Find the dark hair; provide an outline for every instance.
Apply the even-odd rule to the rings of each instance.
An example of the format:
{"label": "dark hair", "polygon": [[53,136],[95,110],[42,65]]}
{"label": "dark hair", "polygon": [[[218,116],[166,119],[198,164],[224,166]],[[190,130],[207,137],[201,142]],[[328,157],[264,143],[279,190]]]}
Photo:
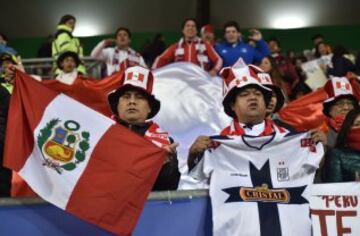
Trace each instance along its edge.
{"label": "dark hair", "polygon": [[1,33],[0,32],[0,36],[7,42],[8,42],[8,38],[5,34]]}
{"label": "dark hair", "polygon": [[265,56],[262,60],[266,58],[267,59],[269,60],[271,66],[271,70],[268,72],[265,73],[271,74],[270,75],[274,84],[275,85],[281,87],[281,86],[283,79],[279,70],[279,68],[274,58],[270,56]]}
{"label": "dark hair", "polygon": [[185,25],[188,21],[193,21],[195,23],[196,29],[198,24],[197,23],[197,22],[195,18],[187,18],[185,19],[184,19],[181,25],[181,29],[183,29]]}
{"label": "dark hair", "polygon": [[116,30],[115,34],[115,38],[120,31],[124,31],[127,32],[127,33],[130,39],[132,35],[130,30],[128,28],[124,27],[120,27]]}
{"label": "dark hair", "polygon": [[280,44],[279,40],[275,37],[272,37],[268,39],[267,42],[268,44],[271,40],[272,41],[276,42],[279,47],[280,45]]}
{"label": "dark hair", "polygon": [[230,27],[234,27],[238,32],[240,32],[240,28],[237,22],[235,21],[229,21],[225,23],[223,27],[223,32],[224,30],[223,34],[225,34],[226,28]]}
{"label": "dark hair", "polygon": [[358,115],[360,115],[360,108],[358,107],[352,110],[347,114],[345,119],[338,134],[335,147],[338,148],[342,148],[346,147],[347,140],[347,136],[354,122]]}
{"label": "dark hair", "polygon": [[60,24],[64,24],[70,20],[72,20],[76,21],[76,18],[72,15],[68,14],[63,16],[62,16],[59,22],[59,26]]}
{"label": "dark hair", "polygon": [[313,41],[318,38],[323,38],[325,37],[321,34],[316,34],[312,36],[311,39]]}
{"label": "dark hair", "polygon": [[347,49],[342,45],[337,45],[334,49],[333,53],[334,57],[340,57],[344,55],[344,54],[348,54],[349,53]]}

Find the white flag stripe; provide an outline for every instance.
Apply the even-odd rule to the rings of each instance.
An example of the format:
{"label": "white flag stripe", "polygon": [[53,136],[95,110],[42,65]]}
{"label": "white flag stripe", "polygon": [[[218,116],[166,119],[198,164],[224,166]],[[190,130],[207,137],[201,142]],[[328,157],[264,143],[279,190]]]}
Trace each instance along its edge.
{"label": "white flag stripe", "polygon": [[[71,98],[61,94],[54,99],[47,107],[41,120],[34,132],[35,143],[33,151],[22,168],[19,173],[32,187],[35,192],[44,199],[63,209],[65,209],[70,196],[78,180],[81,176],[89,161],[92,153],[98,141],[114,122],[114,121],[87,107]],[[59,125],[63,125],[65,121],[70,120],[76,121],[80,126],[78,131],[80,135],[82,131],[90,132],[89,143],[90,148],[86,152],[86,156],[85,160],[77,164],[75,169],[70,171],[65,170],[64,169],[60,175],[56,170],[43,165],[44,161],[41,151],[38,146],[37,139],[41,129],[43,129],[49,121],[56,118],[60,119]],[[52,183],[58,183],[55,185]]]}

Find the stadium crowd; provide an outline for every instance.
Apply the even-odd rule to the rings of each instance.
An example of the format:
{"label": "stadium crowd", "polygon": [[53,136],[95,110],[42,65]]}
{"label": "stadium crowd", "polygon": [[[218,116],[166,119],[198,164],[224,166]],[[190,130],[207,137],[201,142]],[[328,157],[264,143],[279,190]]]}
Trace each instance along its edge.
{"label": "stadium crowd", "polygon": [[[255,29],[250,30],[249,38],[245,39],[237,22],[231,21],[224,24],[221,39],[217,39],[212,25],[205,25],[198,31],[199,26],[193,18],[183,20],[181,27],[182,37],[167,48],[160,33],[141,53],[131,47],[131,30],[125,27],[119,27],[115,32],[114,37],[102,40],[92,50],[90,56],[102,61],[106,68],[104,76],[110,76],[122,71],[122,78],[117,90],[109,94],[108,100],[113,116],[117,123],[148,139],[167,151],[168,155],[152,190],[176,190],[180,178],[176,150],[178,143],[171,138],[171,134],[162,135],[161,125],[151,121],[160,109],[160,101],[152,94],[152,87],[155,82],[151,71],[175,62],[187,62],[195,64],[208,72],[210,76],[220,76],[228,89],[222,102],[225,112],[232,120],[228,127],[224,127],[220,135],[239,135],[265,136],[275,132],[288,133],[299,131],[297,127],[284,121],[278,113],[289,104],[312,94],[322,88],[327,97],[321,102],[325,123],[318,127],[310,130],[314,142],[322,142],[326,151],[314,182],[343,182],[360,180],[360,110],[359,105],[360,93],[360,54],[354,56],[342,46],[330,45],[322,34],[313,36],[314,48],[306,53],[286,53],[281,51],[281,42],[275,38],[264,39],[260,31]],[[65,15],[60,20],[53,38],[39,51],[39,55],[53,56],[54,61],[52,78],[70,86],[80,76],[86,78],[87,74],[83,59],[84,55],[80,40],[72,34],[76,25],[76,18],[71,15]],[[17,69],[25,72],[20,57],[15,50],[7,45],[8,40],[5,34],[0,34],[0,62],[1,66],[0,89],[0,161],[2,162],[9,105]],[[204,151],[214,146],[211,137],[200,135],[189,148],[188,163],[190,171],[201,159]],[[313,88],[306,82],[310,79],[302,65],[309,61],[316,61],[326,80],[320,88]],[[0,197],[10,197],[12,172],[0,164]],[[241,81],[244,75],[252,78],[248,82]],[[161,135],[161,139],[151,139],[155,135]]]}

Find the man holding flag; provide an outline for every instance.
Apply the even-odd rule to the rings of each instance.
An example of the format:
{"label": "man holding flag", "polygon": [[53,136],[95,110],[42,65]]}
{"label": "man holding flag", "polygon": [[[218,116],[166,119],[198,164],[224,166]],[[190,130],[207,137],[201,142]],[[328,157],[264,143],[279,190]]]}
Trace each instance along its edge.
{"label": "man holding flag", "polygon": [[180,173],[178,170],[178,163],[176,153],[176,147],[179,145],[173,141],[166,131],[160,129],[158,125],[152,121],[145,122],[156,115],[160,109],[160,102],[152,94],[153,80],[153,75],[151,71],[145,68],[138,66],[128,68],[122,76],[119,88],[109,94],[108,99],[111,109],[114,114],[114,118],[119,124],[144,137],[156,145],[165,149],[168,153],[167,158],[153,187],[153,190],[176,190],[177,188],[180,177]]}
{"label": "man holding flag", "polygon": [[[62,209],[118,235],[130,235],[135,227],[145,202],[163,165],[168,162],[165,157],[174,154],[176,144],[171,145],[166,133],[154,128],[145,134],[147,140],[107,117],[61,93],[50,89],[44,84],[36,81],[20,71],[16,71],[15,85],[11,100],[6,138],[4,165],[18,173],[40,197]],[[143,80],[147,87],[151,92],[152,80],[145,76],[150,76],[150,71],[131,71],[134,77],[124,75],[124,84],[129,79]],[[149,102],[147,110],[149,118],[156,114],[160,107],[156,100],[144,100]],[[109,95],[109,102],[117,99],[128,92],[121,88]],[[132,105],[125,110],[129,117],[135,118],[135,113],[141,109],[131,101]],[[123,120],[123,109],[119,109],[119,118]],[[42,95],[40,99],[33,94]],[[125,118],[124,121],[134,120]],[[137,96],[148,97],[143,94]],[[118,107],[123,106],[120,101]]]}

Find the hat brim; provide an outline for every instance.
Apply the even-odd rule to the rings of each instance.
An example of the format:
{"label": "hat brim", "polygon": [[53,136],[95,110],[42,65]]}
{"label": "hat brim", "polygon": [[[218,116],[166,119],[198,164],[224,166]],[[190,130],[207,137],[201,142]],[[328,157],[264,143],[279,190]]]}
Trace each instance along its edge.
{"label": "hat brim", "polygon": [[330,98],[324,101],[323,104],[323,114],[327,116],[328,117],[330,117],[329,111],[330,113],[330,107],[336,102],[340,99],[345,98],[347,98],[353,101],[355,107],[359,106],[359,102],[357,98],[354,95],[350,94],[342,94],[344,95],[340,95],[335,98]]}
{"label": "hat brim", "polygon": [[273,112],[274,113],[278,112],[283,106],[285,102],[285,98],[284,94],[281,89],[280,87],[273,85],[264,85],[267,87],[273,90],[273,91],[276,95],[277,100],[275,108]]}
{"label": "hat brim", "polygon": [[235,101],[235,99],[238,93],[247,88],[251,88],[252,87],[258,89],[262,92],[264,98],[265,104],[266,107],[269,103],[272,95],[272,90],[261,85],[253,84],[249,84],[242,87],[235,87],[228,92],[223,101],[224,111],[227,115],[233,118],[236,118],[236,114],[235,113],[232,109],[232,105]]}
{"label": "hat brim", "polygon": [[116,115],[120,115],[118,113],[117,105],[118,106],[119,99],[122,95],[125,92],[129,90],[134,90],[139,91],[145,95],[149,103],[149,105],[151,109],[151,111],[148,116],[147,119],[151,119],[152,118],[159,112],[161,104],[159,100],[157,100],[154,96],[150,94],[145,90],[141,88],[137,87],[134,86],[130,84],[127,84],[123,86],[112,92],[108,94],[108,102],[112,112]]}
{"label": "hat brim", "polygon": [[61,64],[66,57],[72,57],[74,60],[76,65],[76,69],[80,64],[81,62],[79,56],[74,52],[68,51],[63,53],[58,57],[58,58],[56,62],[58,68],[63,69],[62,65]]}

